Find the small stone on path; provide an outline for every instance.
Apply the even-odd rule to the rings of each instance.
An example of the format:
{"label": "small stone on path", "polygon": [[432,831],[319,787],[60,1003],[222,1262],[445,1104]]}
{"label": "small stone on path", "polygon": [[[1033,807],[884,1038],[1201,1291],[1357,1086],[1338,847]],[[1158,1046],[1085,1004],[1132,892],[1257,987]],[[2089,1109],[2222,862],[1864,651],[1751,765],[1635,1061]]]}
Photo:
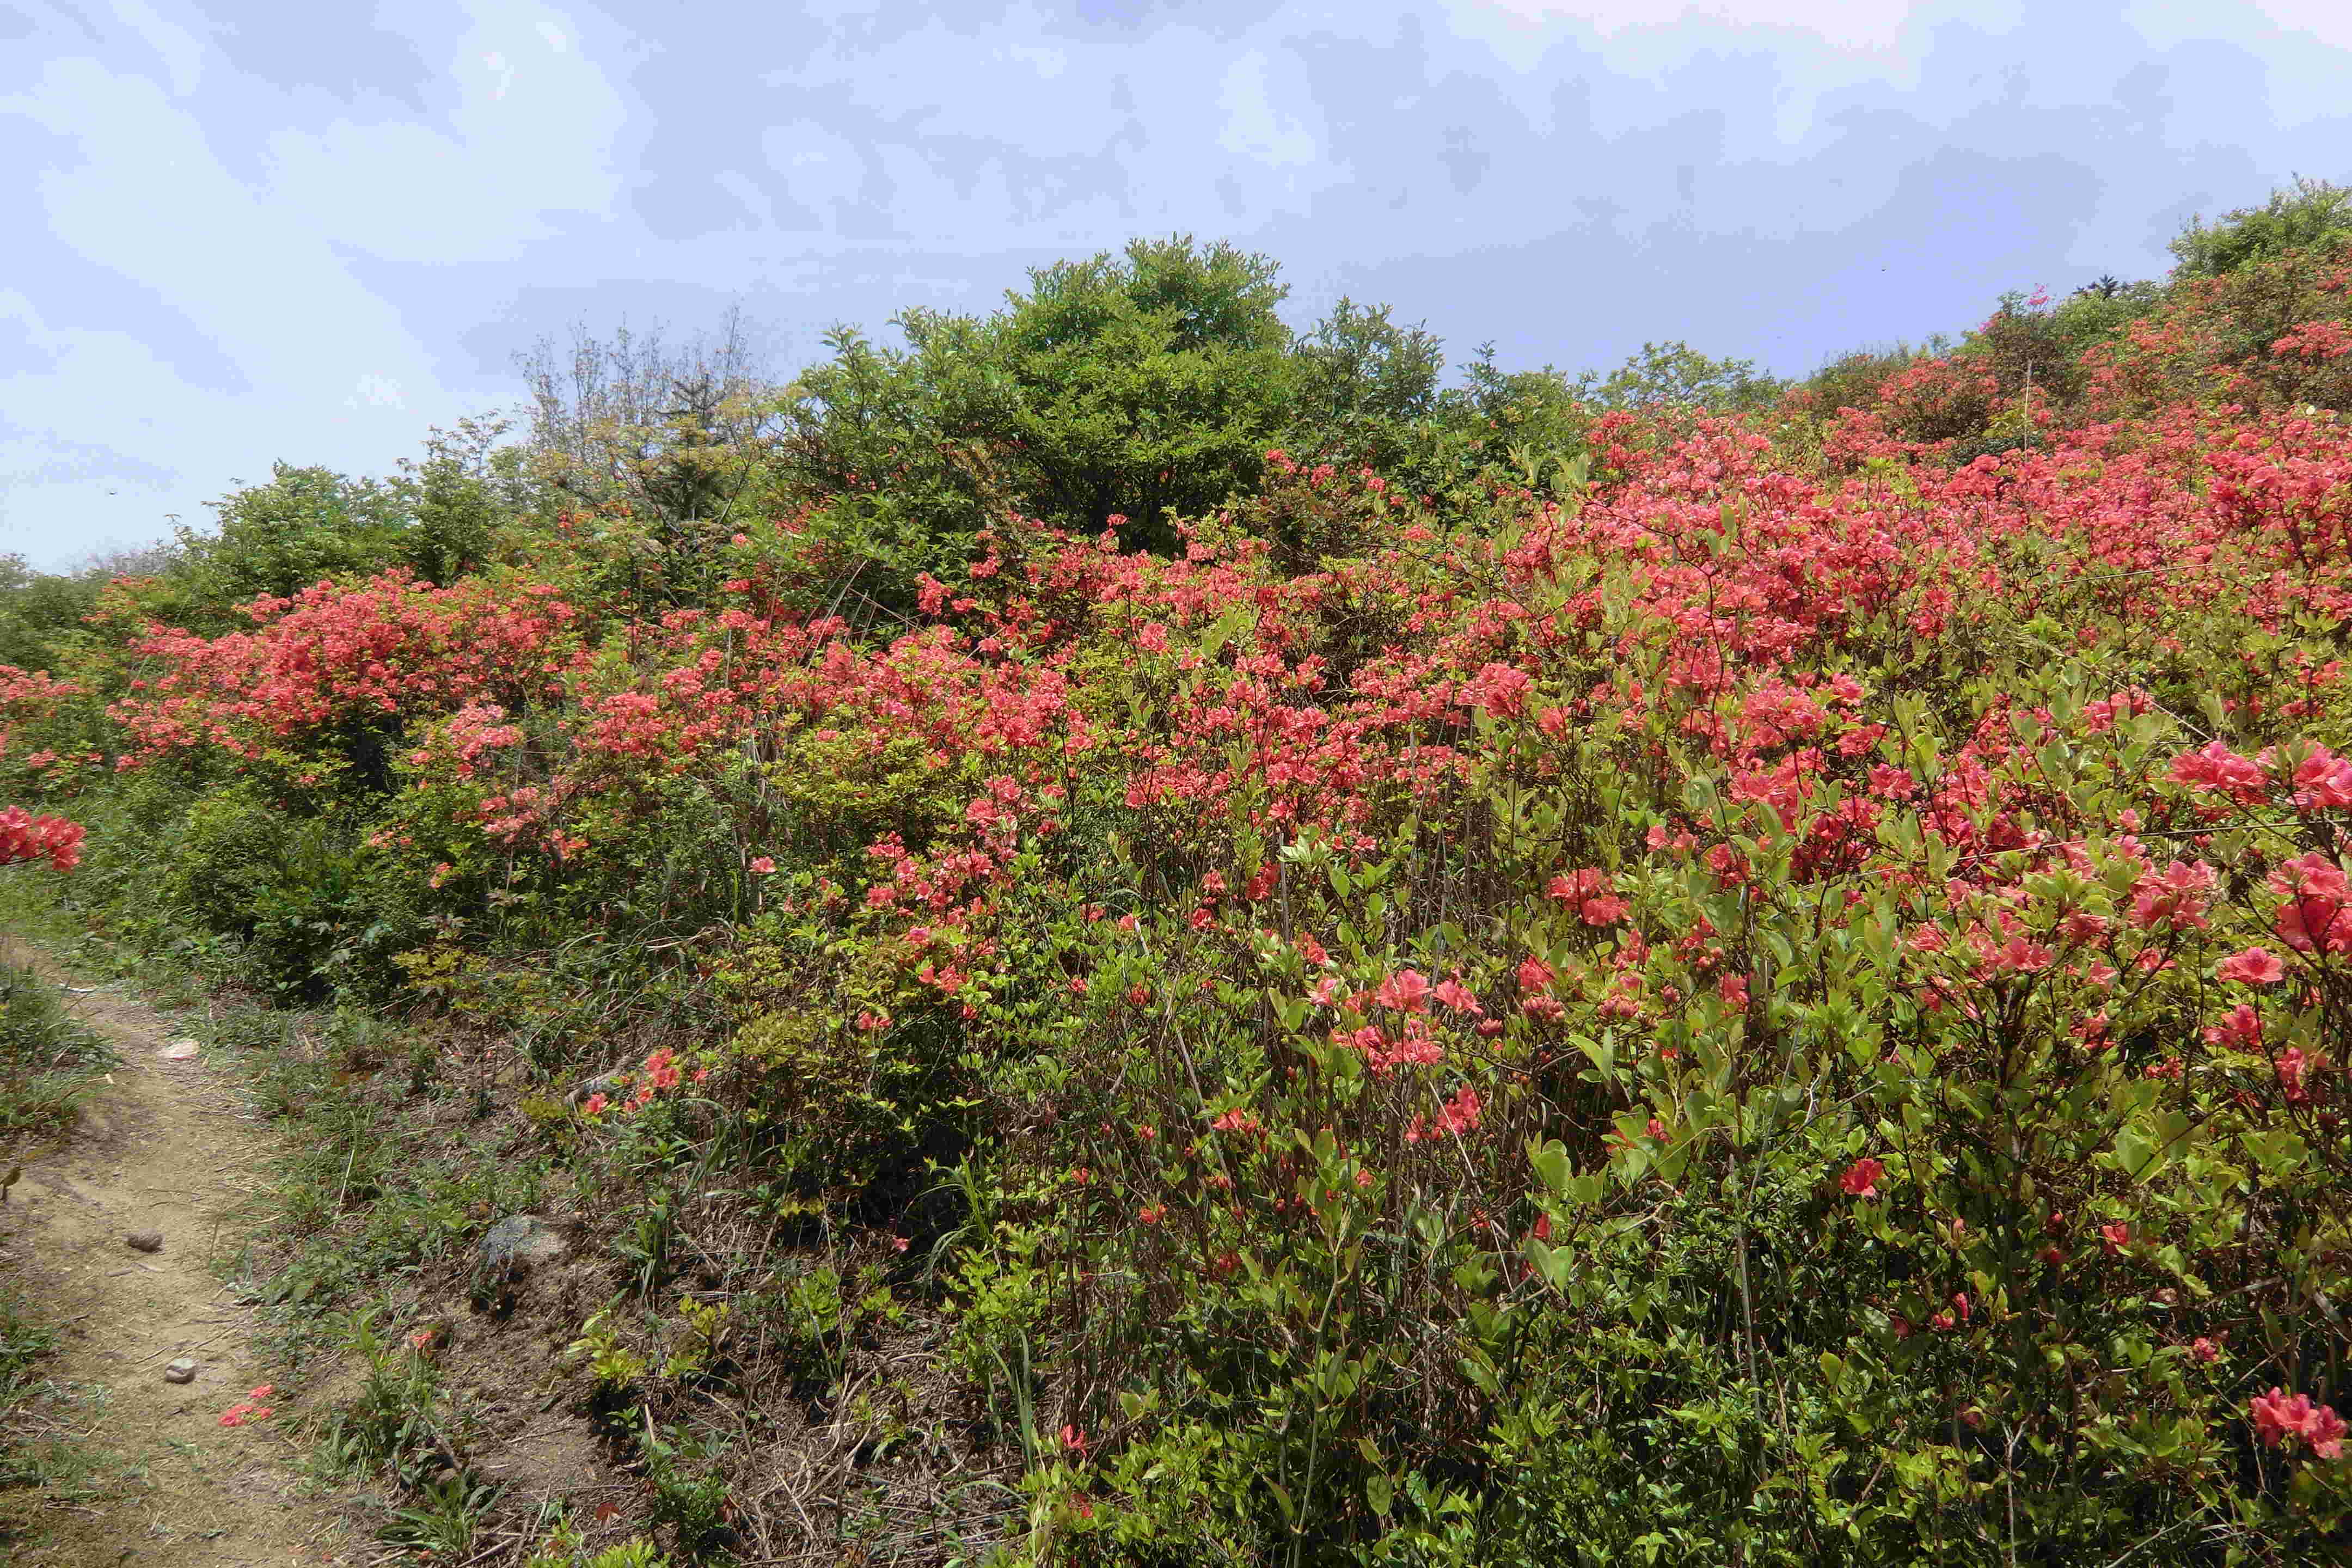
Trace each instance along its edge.
{"label": "small stone on path", "polygon": [[135,1250],[146,1253],[156,1253],[163,1247],[165,1237],[159,1230],[145,1230],[128,1234],[124,1238],[127,1246]]}
{"label": "small stone on path", "polygon": [[189,1037],[181,1037],[166,1044],[157,1054],[160,1058],[168,1061],[182,1061],[193,1059],[199,1054],[200,1047],[198,1041]]}
{"label": "small stone on path", "polygon": [[177,1384],[184,1384],[194,1382],[197,1369],[197,1363],[193,1358],[180,1357],[167,1364],[163,1374],[166,1382]]}

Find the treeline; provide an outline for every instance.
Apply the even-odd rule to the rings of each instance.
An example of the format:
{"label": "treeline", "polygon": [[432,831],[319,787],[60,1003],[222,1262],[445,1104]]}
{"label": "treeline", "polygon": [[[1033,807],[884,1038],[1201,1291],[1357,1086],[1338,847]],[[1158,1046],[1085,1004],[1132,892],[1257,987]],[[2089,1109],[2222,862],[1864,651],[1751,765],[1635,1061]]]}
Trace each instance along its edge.
{"label": "treeline", "polygon": [[217,504],[215,524],[131,558],[52,577],[16,565],[0,590],[0,661],[38,667],[50,638],[72,636],[102,582],[123,574],[168,579],[167,618],[218,628],[248,599],[396,567],[440,584],[488,564],[527,560],[535,536],[572,511],[608,541],[614,587],[656,605],[711,603],[720,549],[749,519],[791,519],[811,602],[845,577],[859,598],[903,611],[920,575],[960,572],[975,534],[1011,514],[1094,535],[1117,520],[1126,548],[1171,549],[1171,518],[1202,517],[1261,489],[1265,451],[1378,471],[1418,495],[1477,495],[1496,481],[1545,485],[1607,414],[1740,416],[1797,460],[1815,460],[1849,408],[1874,416],[1885,437],[1958,462],[2033,445],[2048,431],[2195,398],[2261,408],[2343,406],[2352,382],[2336,339],[2307,324],[2343,319],[2338,247],[2352,230],[2352,201],[2342,187],[2310,180],[2176,238],[2177,271],[2163,282],[2100,280],[2057,298],[2005,294],[1985,321],[1958,336],[1847,353],[1794,382],[1675,342],[1650,344],[1614,372],[1503,371],[1487,350],[1456,366],[1428,331],[1346,300],[1304,333],[1283,324],[1278,269],[1269,258],[1180,238],[1045,268],[985,317],[914,310],[896,320],[904,346],[879,345],[850,327],[827,335],[828,356],[781,384],[764,375],[752,332],[739,318],[686,343],[647,333],[544,343],[523,363],[531,396],[520,429],[490,417],[433,437],[421,458],[383,479],[289,465]]}

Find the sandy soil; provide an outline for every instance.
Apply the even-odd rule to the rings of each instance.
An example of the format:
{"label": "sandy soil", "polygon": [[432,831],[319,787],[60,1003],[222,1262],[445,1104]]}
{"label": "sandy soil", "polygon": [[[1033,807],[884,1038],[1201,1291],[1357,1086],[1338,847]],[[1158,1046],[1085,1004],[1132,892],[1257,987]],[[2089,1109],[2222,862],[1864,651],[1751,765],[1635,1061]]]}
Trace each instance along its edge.
{"label": "sandy soil", "polygon": [[[124,1059],[68,1139],[25,1160],[23,1174],[0,1210],[0,1283],[24,1286],[47,1321],[60,1326],[60,1352],[38,1369],[56,1383],[79,1386],[84,1404],[56,1407],[114,1480],[84,1504],[19,1490],[0,1494],[0,1531],[16,1523],[25,1533],[14,1545],[0,1532],[0,1560],[33,1566],[136,1564],[169,1568],[352,1563],[373,1554],[344,1531],[330,1499],[305,1497],[296,1468],[297,1452],[269,1422],[224,1428],[219,1417],[267,1376],[249,1351],[255,1317],[213,1271],[213,1261],[242,1234],[238,1213],[259,1186],[269,1138],[240,1107],[224,1078],[202,1059],[169,1061],[159,1055],[175,1033],[160,1016],[130,998],[103,990],[66,996],[71,1011],[103,1035]],[[0,938],[0,952],[59,981],[54,963]],[[165,1365],[182,1355],[199,1363],[193,1384],[166,1383]],[[165,1243],[152,1255],[129,1248],[126,1235],[160,1230]]]}

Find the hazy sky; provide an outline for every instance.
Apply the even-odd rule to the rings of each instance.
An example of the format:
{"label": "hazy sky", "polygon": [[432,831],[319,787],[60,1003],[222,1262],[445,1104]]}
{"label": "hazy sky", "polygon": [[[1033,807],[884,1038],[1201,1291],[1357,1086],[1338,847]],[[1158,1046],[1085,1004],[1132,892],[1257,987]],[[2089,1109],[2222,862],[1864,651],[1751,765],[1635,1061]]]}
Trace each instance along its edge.
{"label": "hazy sky", "polygon": [[776,371],[790,372],[837,320],[876,326],[909,303],[986,310],[1033,265],[1174,230],[1234,240],[1282,259],[1300,325],[1344,292],[1426,321],[1461,359],[1491,338],[1507,364],[1611,365],[1647,339],[1677,339],[1796,373],[1844,348],[1974,323],[2002,289],[2160,274],[2164,242],[2188,216],[2251,203],[2294,174],[2352,179],[2352,5],[2341,0],[1895,1],[1389,0],[1250,5],[1234,0],[775,0],[763,5],[428,0],[387,5],[0,0],[0,544],[47,566],[156,537],[275,458],[385,471],[433,425],[516,400],[515,352],[576,321],[704,327],[733,301],[770,328]]}

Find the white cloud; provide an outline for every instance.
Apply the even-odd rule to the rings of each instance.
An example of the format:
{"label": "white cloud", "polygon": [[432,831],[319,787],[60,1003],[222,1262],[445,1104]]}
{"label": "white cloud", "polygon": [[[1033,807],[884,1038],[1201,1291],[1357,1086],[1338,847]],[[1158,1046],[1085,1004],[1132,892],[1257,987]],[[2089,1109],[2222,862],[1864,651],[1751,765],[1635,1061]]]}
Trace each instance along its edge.
{"label": "white cloud", "polygon": [[[37,174],[29,215],[89,268],[109,270],[151,291],[234,365],[244,387],[197,385],[147,348],[136,331],[50,327],[32,293],[17,295],[13,315],[38,349],[35,367],[0,382],[0,416],[25,433],[0,446],[0,489],[7,489],[10,528],[40,530],[32,550],[49,561],[72,557],[102,539],[152,537],[162,531],[158,504],[195,521],[201,500],[218,493],[226,472],[266,475],[271,458],[292,454],[352,468],[374,468],[413,444],[422,423],[455,413],[428,354],[391,308],[354,279],[323,237],[298,214],[246,188],[214,153],[203,126],[149,79],[113,72],[90,58],[54,58],[0,108],[74,142],[76,159]],[[173,476],[141,494],[108,479],[103,462],[78,479],[55,460],[58,441],[75,451],[138,453],[148,474]],[[372,366],[377,396],[354,395],[352,365]]]}
{"label": "white cloud", "polygon": [[1223,76],[1220,102],[1226,117],[1218,142],[1225,150],[1277,167],[1313,164],[1319,155],[1316,139],[1297,117],[1277,110],[1270,89],[1268,61],[1265,52],[1254,49],[1234,61]]}
{"label": "white cloud", "polygon": [[2352,50],[2352,10],[2340,0],[2254,0],[2252,7],[2280,29],[2307,34],[2334,49]]}
{"label": "white cloud", "polygon": [[761,151],[769,166],[782,176],[790,200],[816,218],[816,226],[828,232],[837,229],[845,211],[859,199],[868,171],[866,154],[849,141],[814,121],[803,120],[768,129],[761,135]]}
{"label": "white cloud", "polygon": [[1864,51],[1890,49],[1899,41],[1916,0],[1685,0],[1681,4],[1660,4],[1655,0],[1482,0],[1498,8],[1532,20],[1559,19],[1583,23],[1604,38],[1632,31],[1683,27],[1696,21],[1740,27],[1777,27],[1812,33],[1840,50]]}
{"label": "white cloud", "polygon": [[[2267,79],[2266,115],[2289,127],[2316,119],[2341,119],[2347,110],[2347,74],[2352,72],[2352,6],[2342,0],[2213,0],[2193,6],[2147,0],[2132,0],[2126,12],[2134,28],[2151,44],[2166,48],[2220,41],[2238,46],[2262,60]],[[2315,168],[2341,177],[2347,170],[2344,149],[2313,148]]]}
{"label": "white cloud", "polygon": [[481,5],[471,29],[452,42],[447,80],[457,89],[457,105],[443,122],[335,121],[326,125],[282,130],[269,138],[271,196],[340,243],[390,260],[431,264],[510,256],[549,231],[547,215],[562,212],[604,213],[619,192],[613,151],[625,115],[619,96],[595,63],[577,49],[560,15],[526,3]]}
{"label": "white cloud", "polygon": [[359,377],[351,395],[345,401],[347,406],[355,408],[362,406],[404,409],[406,405],[399,382],[391,378],[368,373]]}
{"label": "white cloud", "polygon": [[174,95],[184,98],[196,89],[201,78],[205,47],[194,34],[162,15],[144,0],[113,0],[112,8],[118,19],[132,30],[161,58],[169,75]]}

